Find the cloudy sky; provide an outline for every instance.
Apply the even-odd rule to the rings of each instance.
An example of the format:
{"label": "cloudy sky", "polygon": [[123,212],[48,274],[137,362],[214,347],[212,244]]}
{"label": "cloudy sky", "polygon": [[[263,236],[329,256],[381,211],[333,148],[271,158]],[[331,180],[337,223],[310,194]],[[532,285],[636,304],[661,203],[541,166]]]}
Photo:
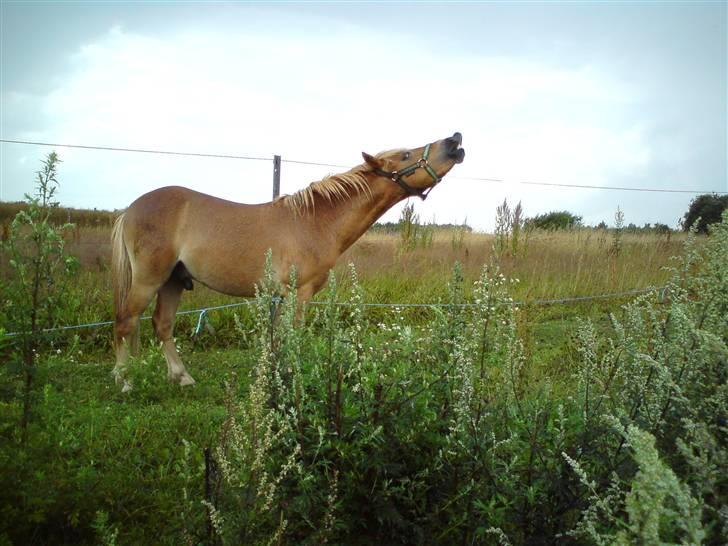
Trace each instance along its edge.
{"label": "cloudy sky", "polygon": [[[492,229],[496,205],[521,201],[527,215],[565,209],[583,216],[586,223],[611,222],[619,206],[630,223],[662,222],[674,227],[694,195],[683,193],[651,193],[530,185],[526,182],[727,192],[727,39],[725,2],[439,2],[279,3],[207,2],[40,2],[0,0],[0,139],[237,155],[351,165],[361,163],[361,152],[417,146],[461,131],[468,156],[417,210],[422,218]],[[62,161],[60,200],[64,205],[119,210],[146,191],[177,183],[235,201],[254,203],[271,199],[272,162],[57,148]],[[0,200],[19,200],[32,188],[34,173],[50,148],[4,143],[0,145]],[[339,168],[283,163],[281,191],[289,194]],[[400,211],[396,207],[383,220],[396,220]]]}

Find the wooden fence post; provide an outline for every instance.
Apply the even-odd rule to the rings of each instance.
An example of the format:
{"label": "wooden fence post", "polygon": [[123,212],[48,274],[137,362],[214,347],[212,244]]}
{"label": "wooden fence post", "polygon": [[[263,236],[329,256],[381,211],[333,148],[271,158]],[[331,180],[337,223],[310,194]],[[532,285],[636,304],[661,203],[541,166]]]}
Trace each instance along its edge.
{"label": "wooden fence post", "polygon": [[281,155],[274,155],[273,162],[273,200],[279,197],[280,193],[280,183],[281,161]]}

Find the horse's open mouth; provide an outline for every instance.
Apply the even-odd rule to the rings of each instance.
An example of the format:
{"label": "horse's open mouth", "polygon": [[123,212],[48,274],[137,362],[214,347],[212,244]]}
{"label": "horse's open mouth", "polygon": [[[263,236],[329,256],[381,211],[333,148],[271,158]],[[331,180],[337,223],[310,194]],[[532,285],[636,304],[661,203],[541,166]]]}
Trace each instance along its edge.
{"label": "horse's open mouth", "polygon": [[460,163],[464,160],[465,154],[465,150],[459,146],[462,144],[462,135],[457,131],[453,136],[446,139],[446,143],[449,148],[447,154],[449,157],[454,159],[456,163]]}
{"label": "horse's open mouth", "polygon": [[450,153],[449,155],[454,158],[456,163],[462,163],[464,159],[465,155],[465,150],[462,148],[457,148],[457,149]]}

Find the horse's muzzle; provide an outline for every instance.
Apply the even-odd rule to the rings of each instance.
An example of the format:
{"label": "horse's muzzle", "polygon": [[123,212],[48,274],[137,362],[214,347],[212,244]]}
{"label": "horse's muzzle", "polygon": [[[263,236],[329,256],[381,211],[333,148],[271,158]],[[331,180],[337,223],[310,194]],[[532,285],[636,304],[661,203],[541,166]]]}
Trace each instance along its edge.
{"label": "horse's muzzle", "polygon": [[445,139],[445,145],[447,149],[447,157],[454,159],[456,163],[460,163],[464,160],[465,154],[465,150],[459,147],[462,143],[462,136],[458,131],[451,137]]}

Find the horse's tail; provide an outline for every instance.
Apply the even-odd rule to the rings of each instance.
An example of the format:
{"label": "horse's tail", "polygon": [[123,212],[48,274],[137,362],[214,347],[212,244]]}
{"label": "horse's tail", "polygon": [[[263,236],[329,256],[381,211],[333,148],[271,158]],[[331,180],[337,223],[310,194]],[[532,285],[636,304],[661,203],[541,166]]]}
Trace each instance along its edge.
{"label": "horse's tail", "polygon": [[117,314],[122,310],[131,286],[131,266],[127,249],[123,238],[124,214],[121,214],[116,220],[114,224],[111,237],[112,255],[112,280],[114,296],[114,307]]}
{"label": "horse's tail", "polygon": [[[114,224],[111,237],[112,253],[112,280],[114,297],[115,323],[128,317],[124,316],[124,309],[127,297],[131,287],[132,281],[132,270],[128,250],[124,241],[123,235],[124,221],[125,215],[121,214],[116,220]],[[131,336],[127,341],[133,353],[137,351],[139,340],[139,329],[138,324]],[[117,347],[124,341],[122,339],[118,339],[115,330],[114,340]]]}

